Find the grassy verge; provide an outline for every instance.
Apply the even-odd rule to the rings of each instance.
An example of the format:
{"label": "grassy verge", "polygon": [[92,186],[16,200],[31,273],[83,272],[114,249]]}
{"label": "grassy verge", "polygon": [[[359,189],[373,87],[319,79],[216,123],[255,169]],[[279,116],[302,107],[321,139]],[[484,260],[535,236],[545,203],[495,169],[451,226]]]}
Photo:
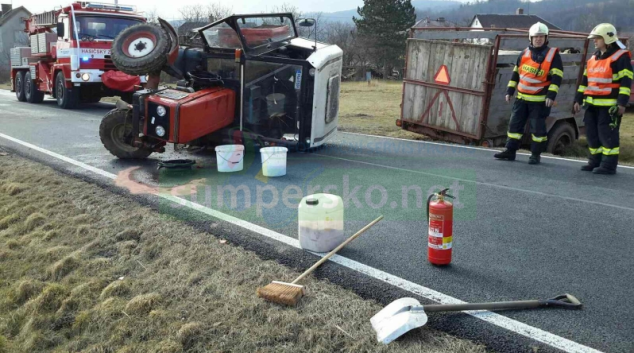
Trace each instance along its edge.
{"label": "grassy verge", "polygon": [[419,140],[428,140],[426,136],[404,130],[396,126],[395,122],[400,116],[400,107],[402,95],[402,83],[390,81],[373,81],[370,86],[365,82],[346,82],[342,83],[340,99],[339,126],[340,131],[386,136]]}
{"label": "grassy verge", "polygon": [[3,82],[5,83],[0,83],[0,89],[4,89],[9,90],[11,89],[11,85],[10,82]]}
{"label": "grassy verge", "polygon": [[[386,81],[375,81],[372,85],[362,82],[346,82],[342,83],[340,103],[340,130],[343,131],[420,140],[429,140],[426,136],[405,131],[395,126],[395,121],[400,115],[400,106],[402,98],[402,84],[398,82]],[[631,110],[623,117],[620,136],[621,144],[620,163],[634,165],[634,112]],[[585,159],[587,155],[587,143],[585,138],[581,138],[565,151],[564,157]]]}
{"label": "grassy verge", "polygon": [[310,278],[305,282],[310,291],[297,308],[287,308],[268,303],[256,297],[255,289],[276,280],[292,279],[299,274],[272,261],[263,261],[254,254],[224,241],[221,234],[210,235],[88,183],[61,175],[46,167],[18,157],[0,154],[0,352],[201,352],[210,350],[228,352],[389,352],[484,352],[484,347],[426,328],[417,330],[388,346],[378,345],[368,319],[382,307],[325,281]]}

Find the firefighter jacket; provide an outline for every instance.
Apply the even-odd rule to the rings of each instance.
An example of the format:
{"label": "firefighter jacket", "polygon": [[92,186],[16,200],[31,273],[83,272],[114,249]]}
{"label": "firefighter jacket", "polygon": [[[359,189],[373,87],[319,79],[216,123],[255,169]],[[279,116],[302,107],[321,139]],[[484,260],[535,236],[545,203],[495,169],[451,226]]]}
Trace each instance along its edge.
{"label": "firefighter jacket", "polygon": [[609,107],[617,105],[626,106],[630,100],[631,86],[634,73],[632,70],[631,57],[629,51],[617,48],[613,48],[605,52],[603,56],[598,50],[589,60],[583,76],[582,82],[577,91],[575,101],[580,104],[584,103],[587,105]]}
{"label": "firefighter jacket", "polygon": [[526,48],[519,56],[514,69],[511,79],[508,84],[507,94],[513,96],[517,88],[518,93],[517,98],[530,102],[544,102],[548,98],[555,101],[560,86],[563,79],[563,64],[561,57],[557,48],[550,48],[545,45],[539,48],[531,47]]}

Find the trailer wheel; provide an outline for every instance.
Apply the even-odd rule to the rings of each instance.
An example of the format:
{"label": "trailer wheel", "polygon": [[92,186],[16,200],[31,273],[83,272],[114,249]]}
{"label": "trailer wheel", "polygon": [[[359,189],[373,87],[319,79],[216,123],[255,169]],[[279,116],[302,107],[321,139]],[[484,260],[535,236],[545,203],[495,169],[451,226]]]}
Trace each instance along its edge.
{"label": "trailer wheel", "polygon": [[26,100],[24,86],[25,71],[19,71],[16,73],[15,80],[15,88],[16,98],[21,102],[25,102]]}
{"label": "trailer wheel", "polygon": [[120,33],[114,40],[111,54],[113,62],[118,69],[123,72],[130,75],[144,75],[150,73],[160,72],[167,62],[167,55],[171,47],[171,40],[167,32],[161,27],[154,25],[144,23],[129,27]]}
{"label": "trailer wheel", "polygon": [[564,153],[565,149],[572,145],[576,138],[576,134],[574,128],[570,123],[561,121],[548,133],[548,139],[547,152],[557,155],[561,155]]}
{"label": "trailer wheel", "polygon": [[25,100],[30,103],[41,103],[44,98],[44,93],[39,90],[36,85],[34,80],[32,79],[30,74],[24,76],[24,92]]}
{"label": "trailer wheel", "polygon": [[66,86],[66,81],[63,72],[60,71],[56,76],[56,87],[55,91],[58,106],[63,109],[73,109],[78,105],[79,101],[79,89],[68,89]]}
{"label": "trailer wheel", "polygon": [[131,146],[124,141],[125,134],[130,132],[132,128],[131,119],[131,111],[126,109],[113,109],[105,115],[100,125],[99,134],[103,145],[113,155],[121,159],[143,159],[148,157],[153,152],[150,150]]}

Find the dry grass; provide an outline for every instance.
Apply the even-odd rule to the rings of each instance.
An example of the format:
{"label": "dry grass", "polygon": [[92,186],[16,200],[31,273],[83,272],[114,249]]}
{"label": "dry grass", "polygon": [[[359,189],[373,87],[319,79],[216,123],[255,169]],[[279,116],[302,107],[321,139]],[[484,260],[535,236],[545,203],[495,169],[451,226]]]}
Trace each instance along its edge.
{"label": "dry grass", "polygon": [[420,140],[427,140],[427,137],[404,130],[395,125],[395,121],[400,118],[400,107],[402,95],[402,83],[393,81],[381,81],[375,80],[369,85],[365,82],[343,82],[341,87],[339,121],[339,127],[341,131]]}
{"label": "dry grass", "polygon": [[[9,90],[11,89],[11,85],[10,82],[3,82],[5,83],[0,83],[0,89],[4,89]],[[0,340],[0,353],[2,353],[1,346],[2,348],[1,338]]]}
{"label": "dry grass", "polygon": [[[484,348],[469,341],[460,340],[427,327],[413,332],[386,347],[377,343],[368,319],[382,307],[325,281],[309,278],[305,283],[310,291],[296,308],[282,307],[262,300],[255,295],[255,289],[276,280],[291,279],[299,274],[273,261],[263,261],[254,254],[227,243],[220,243],[216,237],[82,181],[62,176],[43,166],[12,156],[0,157],[0,215],[5,221],[0,237],[0,352],[203,352],[207,351],[242,352],[485,352]],[[5,186],[19,181],[23,187],[20,193],[11,195]]]}

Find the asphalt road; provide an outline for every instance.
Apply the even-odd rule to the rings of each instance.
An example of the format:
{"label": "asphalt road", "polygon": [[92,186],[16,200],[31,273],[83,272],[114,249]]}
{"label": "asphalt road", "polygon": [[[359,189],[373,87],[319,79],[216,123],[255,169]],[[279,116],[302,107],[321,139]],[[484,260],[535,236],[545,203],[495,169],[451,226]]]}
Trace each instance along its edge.
{"label": "asphalt road", "polygon": [[[527,155],[514,162],[495,161],[491,151],[340,133],[326,149],[311,154],[293,153],[288,155],[287,176],[279,178],[267,178],[259,174],[261,164],[259,154],[248,152],[243,173],[219,174],[216,170],[215,153],[174,153],[152,156],[146,163],[118,161],[104,149],[98,137],[100,118],[113,106],[108,104],[91,105],[75,111],[59,110],[52,99],[38,105],[19,103],[7,91],[0,91],[0,133],[116,174],[138,165],[131,175],[136,180],[152,185],[177,185],[198,179],[201,186],[193,201],[297,239],[297,211],[294,207],[302,196],[328,187],[328,192],[342,196],[345,201],[345,232],[349,236],[382,213],[385,219],[341,251],[341,255],[377,269],[465,301],[474,302],[546,298],[567,292],[576,295],[584,304],[583,310],[540,310],[504,312],[505,316],[595,349],[607,352],[634,352],[634,309],[630,304],[634,283],[631,271],[634,267],[634,169],[621,168],[616,176],[601,176],[581,172],[579,162],[547,158],[538,166],[527,165]],[[434,267],[427,262],[425,203],[428,193],[447,187],[455,198],[453,262],[449,267]],[[484,342],[495,349],[509,352],[528,351],[533,343],[509,332],[492,328],[465,315],[459,319],[443,319],[435,326],[461,336]],[[346,285],[363,295],[385,302],[396,295],[386,286],[369,282],[362,277],[332,271],[330,275],[350,279]],[[157,170],[156,161],[171,158],[195,158],[200,168],[188,174],[176,174]],[[0,137],[0,145],[74,173],[85,174],[80,168],[58,161]],[[240,227],[223,225],[220,229],[229,234],[248,234]],[[257,249],[258,236],[249,235],[239,239]],[[232,199],[230,187],[240,188]],[[269,255],[274,257],[285,252],[279,249]]]}

